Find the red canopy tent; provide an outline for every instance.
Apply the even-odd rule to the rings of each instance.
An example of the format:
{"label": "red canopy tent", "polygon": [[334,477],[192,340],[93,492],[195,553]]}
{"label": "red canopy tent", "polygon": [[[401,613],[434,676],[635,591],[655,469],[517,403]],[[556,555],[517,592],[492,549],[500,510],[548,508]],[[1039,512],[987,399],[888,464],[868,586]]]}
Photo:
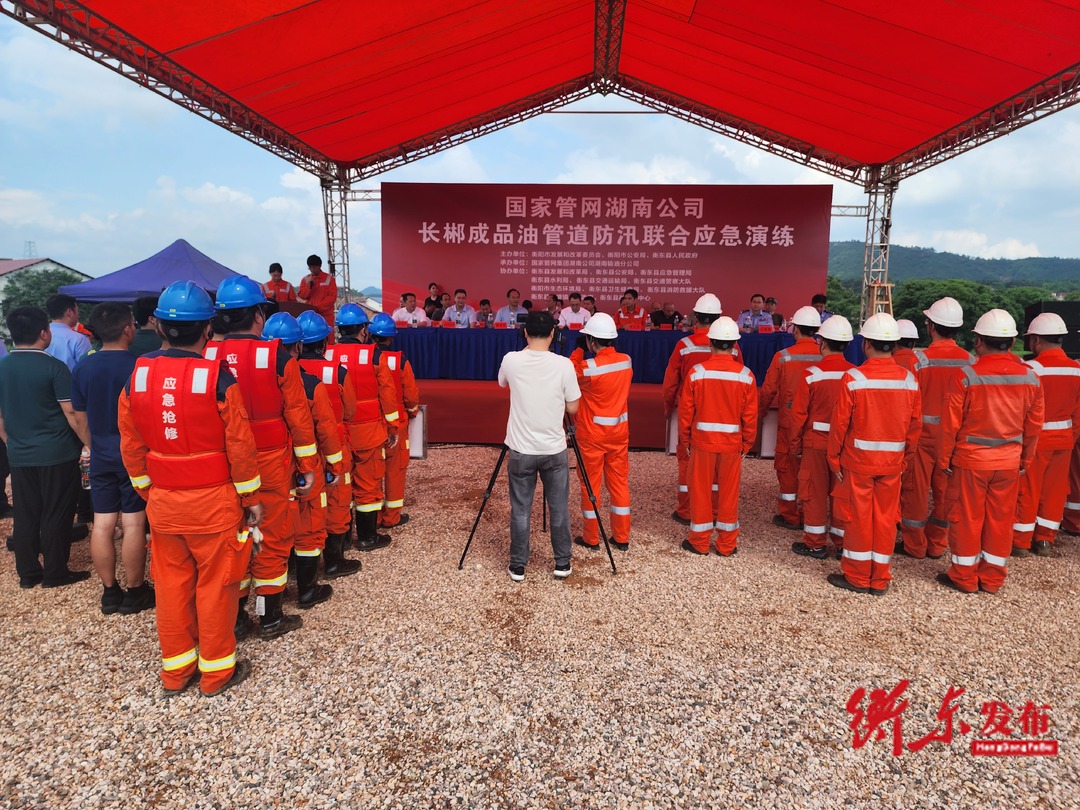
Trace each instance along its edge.
{"label": "red canopy tent", "polygon": [[904,3],[857,0],[532,0],[415,0],[403,4],[354,0],[191,0],[185,4],[133,3],[122,0],[4,0],[0,10],[322,177],[332,257],[347,272],[344,218],[350,183],[597,92],[622,96],[863,185],[870,193],[867,281],[883,280],[892,194],[900,179],[1080,100],[1080,6],[1073,0],[910,0]]}

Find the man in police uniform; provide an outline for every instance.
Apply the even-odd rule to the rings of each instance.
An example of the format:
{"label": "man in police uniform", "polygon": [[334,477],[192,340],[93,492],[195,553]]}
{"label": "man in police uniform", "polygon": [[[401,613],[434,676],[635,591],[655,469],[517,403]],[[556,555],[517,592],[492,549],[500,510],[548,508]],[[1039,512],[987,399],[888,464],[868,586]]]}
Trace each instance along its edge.
{"label": "man in police uniform", "polygon": [[751,305],[749,309],[740,312],[736,320],[740,333],[757,333],[761,326],[773,327],[772,315],[765,310],[765,297],[759,293],[755,293],[751,299]]}

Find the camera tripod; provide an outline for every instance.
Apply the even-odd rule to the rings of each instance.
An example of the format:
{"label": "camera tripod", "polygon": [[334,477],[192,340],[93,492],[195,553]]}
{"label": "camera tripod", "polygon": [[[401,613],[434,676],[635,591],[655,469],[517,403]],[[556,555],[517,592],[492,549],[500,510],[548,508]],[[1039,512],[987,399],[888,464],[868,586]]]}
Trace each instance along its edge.
{"label": "camera tripod", "polygon": [[[608,537],[601,520],[596,497],[587,473],[576,438],[576,430],[572,421],[568,417],[564,425],[568,442],[574,451],[577,462],[577,468],[597,521],[600,535],[605,547],[613,575],[617,572]],[[500,454],[483,496],[481,505],[459,561],[458,569],[461,570],[483,513],[489,500],[499,473],[509,448],[503,443]],[[546,492],[543,496],[546,510]]]}

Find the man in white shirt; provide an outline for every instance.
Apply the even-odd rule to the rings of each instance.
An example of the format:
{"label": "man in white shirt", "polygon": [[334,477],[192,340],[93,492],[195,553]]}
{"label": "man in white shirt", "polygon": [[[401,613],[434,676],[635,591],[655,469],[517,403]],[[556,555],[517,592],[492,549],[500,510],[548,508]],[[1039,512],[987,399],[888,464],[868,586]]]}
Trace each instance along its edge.
{"label": "man in white shirt", "polygon": [[563,309],[560,313],[558,323],[560,327],[573,330],[580,330],[588,321],[591,316],[588,310],[582,307],[582,303],[581,294],[576,292],[569,295],[569,306]]}
{"label": "man in white shirt", "polygon": [[416,326],[424,324],[430,324],[430,319],[424,310],[417,307],[416,296],[413,292],[409,292],[402,295],[404,306],[394,311],[392,317],[395,322],[408,322],[410,326]]}
{"label": "man in white shirt", "polygon": [[518,323],[518,316],[527,314],[525,308],[520,306],[520,292],[516,289],[511,288],[507,293],[507,305],[499,309],[495,317],[495,323],[506,323],[512,328],[516,327]]}
{"label": "man in white shirt", "polygon": [[442,317],[443,322],[450,321],[455,323],[455,328],[470,328],[476,317],[476,310],[466,303],[466,290],[459,288],[454,292],[454,304],[446,309]]}
{"label": "man in white shirt", "polygon": [[581,395],[573,365],[569,359],[549,351],[556,323],[548,311],[531,312],[525,321],[526,349],[504,355],[498,377],[500,386],[510,388],[511,400],[505,443],[509,449],[508,479],[511,506],[510,529],[511,539],[509,573],[514,582],[523,582],[530,553],[530,522],[537,474],[543,483],[550,517],[549,526],[555,564],[554,577],[562,579],[571,575],[571,541],[568,504],[569,484],[566,440],[563,427],[565,415],[576,413]]}

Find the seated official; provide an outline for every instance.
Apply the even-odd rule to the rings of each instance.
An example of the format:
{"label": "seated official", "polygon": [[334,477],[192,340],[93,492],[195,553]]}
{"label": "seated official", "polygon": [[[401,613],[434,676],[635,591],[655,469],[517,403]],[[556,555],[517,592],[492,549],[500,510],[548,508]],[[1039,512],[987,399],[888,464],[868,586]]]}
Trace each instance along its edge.
{"label": "seated official", "polygon": [[442,321],[447,310],[453,305],[451,297],[449,293],[441,293],[439,306],[429,313],[432,322],[438,322]]}
{"label": "seated official", "polygon": [[559,327],[567,329],[580,330],[589,320],[592,314],[583,306],[582,298],[580,293],[575,292],[568,295],[569,305],[561,310],[557,318]]}
{"label": "seated official", "polygon": [[402,299],[405,304],[401,307],[393,312],[392,317],[395,323],[406,322],[411,326],[430,325],[430,319],[423,309],[418,308],[415,293],[409,292],[402,295]]}
{"label": "seated official", "polygon": [[765,298],[761,293],[756,293],[752,295],[750,309],[741,312],[735,320],[741,333],[758,333],[760,326],[773,327],[773,317],[765,308]]}
{"label": "seated official", "polygon": [[475,319],[476,323],[481,324],[487,328],[492,328],[495,317],[495,313],[492,309],[490,299],[484,298],[479,301],[479,307]]}
{"label": "seated official", "polygon": [[459,287],[454,294],[454,303],[445,310],[441,321],[446,322],[453,322],[456,328],[470,328],[477,315],[476,310],[466,303],[466,291]]}
{"label": "seated official", "polygon": [[638,292],[632,288],[625,291],[621,300],[621,306],[614,316],[617,329],[643,329],[649,314],[644,308],[638,305]]}
{"label": "seated official", "polygon": [[499,309],[494,319],[494,323],[504,323],[512,327],[516,327],[520,320],[521,322],[527,314],[527,308],[521,304],[520,292],[516,289],[512,288],[507,293],[507,305]]}
{"label": "seated official", "polygon": [[662,308],[650,314],[650,319],[654,328],[658,328],[667,325],[674,329],[678,328],[684,318],[675,308],[674,302],[664,302]]}

